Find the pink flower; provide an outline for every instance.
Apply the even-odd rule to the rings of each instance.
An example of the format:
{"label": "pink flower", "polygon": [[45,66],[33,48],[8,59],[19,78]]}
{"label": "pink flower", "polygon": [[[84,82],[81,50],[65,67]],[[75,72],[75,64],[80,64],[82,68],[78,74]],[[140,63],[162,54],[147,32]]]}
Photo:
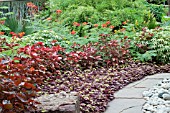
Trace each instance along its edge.
{"label": "pink flower", "polygon": [[102,27],[105,28],[107,27],[107,24],[102,24]]}
{"label": "pink flower", "polygon": [[76,31],[72,30],[71,33],[73,35],[77,34],[76,33]]}
{"label": "pink flower", "polygon": [[83,22],[83,25],[87,25],[87,22]]}
{"label": "pink flower", "polygon": [[76,22],[73,22],[73,26],[77,26],[76,27],[80,26],[80,23]]}
{"label": "pink flower", "polygon": [[98,27],[98,24],[95,24],[92,26],[97,27]]}
{"label": "pink flower", "polygon": [[109,21],[107,21],[106,24],[107,25],[111,24],[111,22]]}
{"label": "pink flower", "polygon": [[61,14],[62,12],[62,10],[56,10],[57,15],[58,14]]}
{"label": "pink flower", "polygon": [[114,26],[112,25],[110,25],[110,29],[114,29]]}

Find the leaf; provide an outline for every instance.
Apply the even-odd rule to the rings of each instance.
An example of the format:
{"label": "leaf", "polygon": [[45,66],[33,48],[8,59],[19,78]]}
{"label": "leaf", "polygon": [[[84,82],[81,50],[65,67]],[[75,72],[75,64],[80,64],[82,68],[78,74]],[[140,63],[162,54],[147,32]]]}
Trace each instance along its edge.
{"label": "leaf", "polygon": [[7,104],[3,104],[3,108],[7,110],[9,110],[13,108],[13,104],[9,103],[5,103]]}
{"label": "leaf", "polygon": [[8,9],[10,7],[5,6],[1,6],[0,9]]}
{"label": "leaf", "polygon": [[43,81],[39,78],[36,78],[36,83],[41,84],[42,82]]}
{"label": "leaf", "polygon": [[18,79],[14,81],[15,85],[17,86],[21,83],[21,79]]}
{"label": "leaf", "polygon": [[24,85],[25,88],[28,89],[36,89],[36,88],[33,84],[25,82]]}
{"label": "leaf", "polygon": [[4,25],[0,24],[0,30],[9,31],[10,29]]}
{"label": "leaf", "polygon": [[14,60],[15,63],[19,63],[21,61],[17,60]]}
{"label": "leaf", "polygon": [[31,72],[35,70],[34,66],[33,68],[32,66],[30,69]]}
{"label": "leaf", "polygon": [[24,110],[24,104],[19,102],[15,102],[15,106],[16,106],[20,109]]}
{"label": "leaf", "polygon": [[16,96],[20,101],[26,103],[28,101],[26,99],[28,98],[24,95],[26,94],[21,93],[17,93]]}

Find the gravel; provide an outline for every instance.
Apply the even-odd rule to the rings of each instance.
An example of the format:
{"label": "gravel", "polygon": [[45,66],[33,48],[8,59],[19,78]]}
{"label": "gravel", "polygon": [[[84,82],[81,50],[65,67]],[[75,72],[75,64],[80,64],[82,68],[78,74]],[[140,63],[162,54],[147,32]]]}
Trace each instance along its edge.
{"label": "gravel", "polygon": [[143,96],[146,100],[146,101],[142,108],[143,113],[170,113],[170,78],[167,78],[165,79],[160,82],[155,86],[147,91],[145,91],[143,92]]}

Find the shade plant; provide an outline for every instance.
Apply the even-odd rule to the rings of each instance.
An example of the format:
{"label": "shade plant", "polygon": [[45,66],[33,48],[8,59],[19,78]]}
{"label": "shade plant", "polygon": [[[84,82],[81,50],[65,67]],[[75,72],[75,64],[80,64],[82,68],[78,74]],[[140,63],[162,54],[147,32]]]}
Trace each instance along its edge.
{"label": "shade plant", "polygon": [[[170,43],[168,36],[169,38],[169,27],[161,28],[159,27],[152,30],[148,30],[147,28],[143,28],[143,29],[144,30],[137,34],[137,35],[134,39],[133,46],[131,50],[132,54],[139,59],[143,61],[147,61],[149,60],[153,62],[162,63],[168,63],[169,61],[169,41]],[[135,46],[135,50],[134,48]]]}
{"label": "shade plant", "polygon": [[[146,1],[138,0],[136,1],[122,0],[120,4],[119,1],[112,0],[104,1],[99,0],[95,1],[76,1],[78,0],[70,1],[68,0],[64,2],[51,0],[47,3],[50,4],[51,2],[51,7],[48,7],[49,11],[45,11],[46,13],[46,18],[51,20],[52,21],[58,22],[63,25],[69,27],[70,31],[74,30],[75,31],[75,26],[72,24],[76,22],[80,24],[86,23],[85,22],[90,24],[88,28],[84,26],[85,27],[80,26],[78,30],[76,32],[79,36],[86,36],[85,32],[89,32],[89,31],[92,27],[91,25],[98,24],[99,26],[107,21],[111,21],[111,25],[115,26],[116,30],[120,28],[123,22],[127,21],[128,19],[130,23],[134,23],[136,20],[140,26],[144,25],[143,21],[150,23],[150,21],[145,20],[145,16],[149,17],[149,11],[147,7],[144,4],[145,2]],[[57,11],[61,11],[58,14]],[[86,29],[84,33],[84,30],[81,29]],[[101,27],[97,28],[100,29],[100,28]],[[139,5],[142,4],[143,4],[143,5]]]}
{"label": "shade plant", "polygon": [[[0,58],[0,82],[1,80],[0,87],[0,109],[1,107],[0,112],[7,113],[14,113],[28,111],[34,111],[35,109],[35,104],[38,104],[38,102],[34,101],[34,99],[37,95],[36,93],[38,90],[34,84],[35,82],[27,76],[25,76],[25,69],[26,69],[24,65],[18,62],[20,59],[17,57],[16,56],[13,60],[9,59]],[[23,73],[18,73],[21,72]]]}
{"label": "shade plant", "polygon": [[[169,61],[169,28],[159,28],[153,29],[143,28],[141,32],[137,33],[134,38],[134,34],[140,27],[141,23],[151,28],[155,25],[155,20],[149,11],[145,11],[146,16],[143,16],[143,11],[141,15],[142,18],[139,17],[139,9],[142,9],[137,1],[133,4],[128,0],[124,0],[123,4],[119,5],[120,1],[110,1],[114,4],[108,4],[107,2],[99,0],[97,1],[68,1],[60,2],[61,6],[57,4],[57,9],[54,8],[56,4],[55,3],[53,9],[45,11],[38,15],[33,24],[37,26],[36,33],[25,36],[22,34],[11,32],[11,37],[7,37],[2,32],[1,35],[0,46],[1,55],[5,57],[0,58],[0,91],[2,98],[0,98],[0,103],[1,111],[6,113],[13,112],[20,112],[36,110],[34,105],[38,103],[32,99],[36,97],[48,93],[58,93],[62,91],[68,92],[75,91],[79,93],[80,97],[80,106],[82,113],[96,113],[105,112],[108,102],[114,99],[114,92],[122,88],[129,83],[133,82],[142,78],[147,75],[154,74],[158,72],[169,72],[169,65],[162,66],[160,67],[154,64],[147,63],[133,62],[131,56],[133,56],[135,60],[147,61],[151,61],[159,63],[165,63]],[[112,20],[112,14],[114,15],[119,14],[119,17],[114,16]],[[73,3],[67,8],[68,2]],[[71,16],[66,19],[64,17],[70,14]],[[136,10],[129,8],[130,6],[137,9]],[[75,13],[73,12],[78,10],[81,12]],[[123,13],[121,7],[125,9]],[[136,22],[133,24],[128,24],[131,22]],[[116,6],[115,10],[112,6]],[[75,16],[74,20],[71,19]],[[97,3],[103,3],[104,5]],[[147,22],[143,22],[144,19]],[[37,95],[37,91],[40,95]],[[99,17],[104,15],[104,17]]]}
{"label": "shade plant", "polygon": [[[101,112],[105,110],[108,102],[114,98],[114,92],[123,87],[130,82],[137,80],[141,78],[146,75],[146,72],[152,74],[156,72],[157,67],[152,65],[147,67],[140,64],[134,64],[129,67],[125,68],[125,67],[129,65],[124,65],[125,70],[129,70],[128,74],[124,71],[118,72],[123,67],[116,68],[94,68],[94,67],[83,69],[84,71],[81,70],[80,66],[82,67],[89,66],[92,63],[97,60],[100,61],[101,58],[96,56],[96,59],[95,58],[94,49],[88,45],[88,47],[84,47],[85,52],[75,51],[77,52],[64,53],[64,49],[59,46],[45,47],[41,41],[31,46],[26,46],[19,49],[18,54],[23,53],[27,55],[25,57],[21,56],[16,57],[15,56],[13,60],[9,60],[6,64],[1,64],[2,67],[1,74],[10,78],[15,81],[14,84],[19,84],[20,88],[23,84],[23,87],[29,90],[29,94],[33,96],[34,98],[35,94],[33,92],[30,94],[30,90],[38,91],[37,88],[45,93],[45,92],[52,93],[56,92],[65,91],[69,92],[72,91],[76,91],[80,93],[81,108],[82,112]],[[28,103],[24,103],[25,107],[29,105]],[[7,103],[10,105],[10,110],[12,110],[10,102]],[[113,46],[117,44],[114,40]],[[84,63],[87,64],[88,62],[91,63],[85,66]],[[150,70],[154,67],[153,71]],[[110,41],[109,44],[113,44]],[[20,91],[25,91],[24,89]],[[79,65],[82,63],[83,65]],[[107,48],[104,49],[107,50]],[[141,69],[138,68],[141,67]]]}

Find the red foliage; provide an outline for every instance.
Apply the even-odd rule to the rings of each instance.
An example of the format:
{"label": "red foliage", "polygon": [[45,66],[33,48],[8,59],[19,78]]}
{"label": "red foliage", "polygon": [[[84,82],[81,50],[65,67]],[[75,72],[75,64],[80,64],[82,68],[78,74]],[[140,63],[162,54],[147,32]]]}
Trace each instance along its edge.
{"label": "red foliage", "polygon": [[[99,42],[95,43],[90,43],[83,46],[79,46],[78,44],[74,44],[73,47],[74,48],[78,47],[81,51],[76,50],[69,53],[66,53],[64,49],[58,45],[50,47],[45,47],[43,42],[39,42],[31,46],[28,45],[18,50],[18,54],[23,53],[28,56],[27,58],[21,57],[23,56],[15,57],[10,60],[5,59],[1,58],[0,61],[0,75],[0,107],[2,107],[2,112],[6,113],[11,112],[22,112],[27,110],[34,109],[34,101],[31,99],[36,96],[36,91],[40,90],[41,85],[43,88],[45,83],[49,83],[61,77],[61,72],[65,72],[67,70],[73,70],[78,67],[82,69],[85,69],[93,67],[106,65],[111,66],[116,65],[120,63],[124,63],[127,59],[129,55],[128,49],[129,45],[128,37],[124,37],[119,43],[117,40],[112,40],[108,41],[107,38],[110,35],[103,34]],[[6,43],[5,39],[1,39],[1,45],[0,47],[1,51],[7,50],[1,47],[4,45],[9,47],[9,49],[17,45],[12,43],[10,44]],[[53,93],[53,89],[45,88],[43,90]],[[3,59],[8,61],[6,63],[2,63]]]}
{"label": "red foliage", "polygon": [[12,32],[9,33],[12,35],[12,38],[22,38],[25,34],[25,32],[21,32],[17,34],[18,33]]}
{"label": "red foliage", "polygon": [[9,61],[7,64],[2,62],[3,59],[1,57],[0,64],[0,106],[2,109],[0,112],[7,113],[11,112],[18,113],[25,111],[32,110],[36,109],[35,108],[34,106],[35,102],[32,98],[36,97],[36,93],[38,90],[35,85],[34,85],[32,80],[30,80],[30,78],[25,76],[26,74],[26,66],[23,65],[19,63],[15,63],[14,61]]}
{"label": "red foliage", "polygon": [[0,35],[4,35],[6,33],[4,32],[0,32]]}

